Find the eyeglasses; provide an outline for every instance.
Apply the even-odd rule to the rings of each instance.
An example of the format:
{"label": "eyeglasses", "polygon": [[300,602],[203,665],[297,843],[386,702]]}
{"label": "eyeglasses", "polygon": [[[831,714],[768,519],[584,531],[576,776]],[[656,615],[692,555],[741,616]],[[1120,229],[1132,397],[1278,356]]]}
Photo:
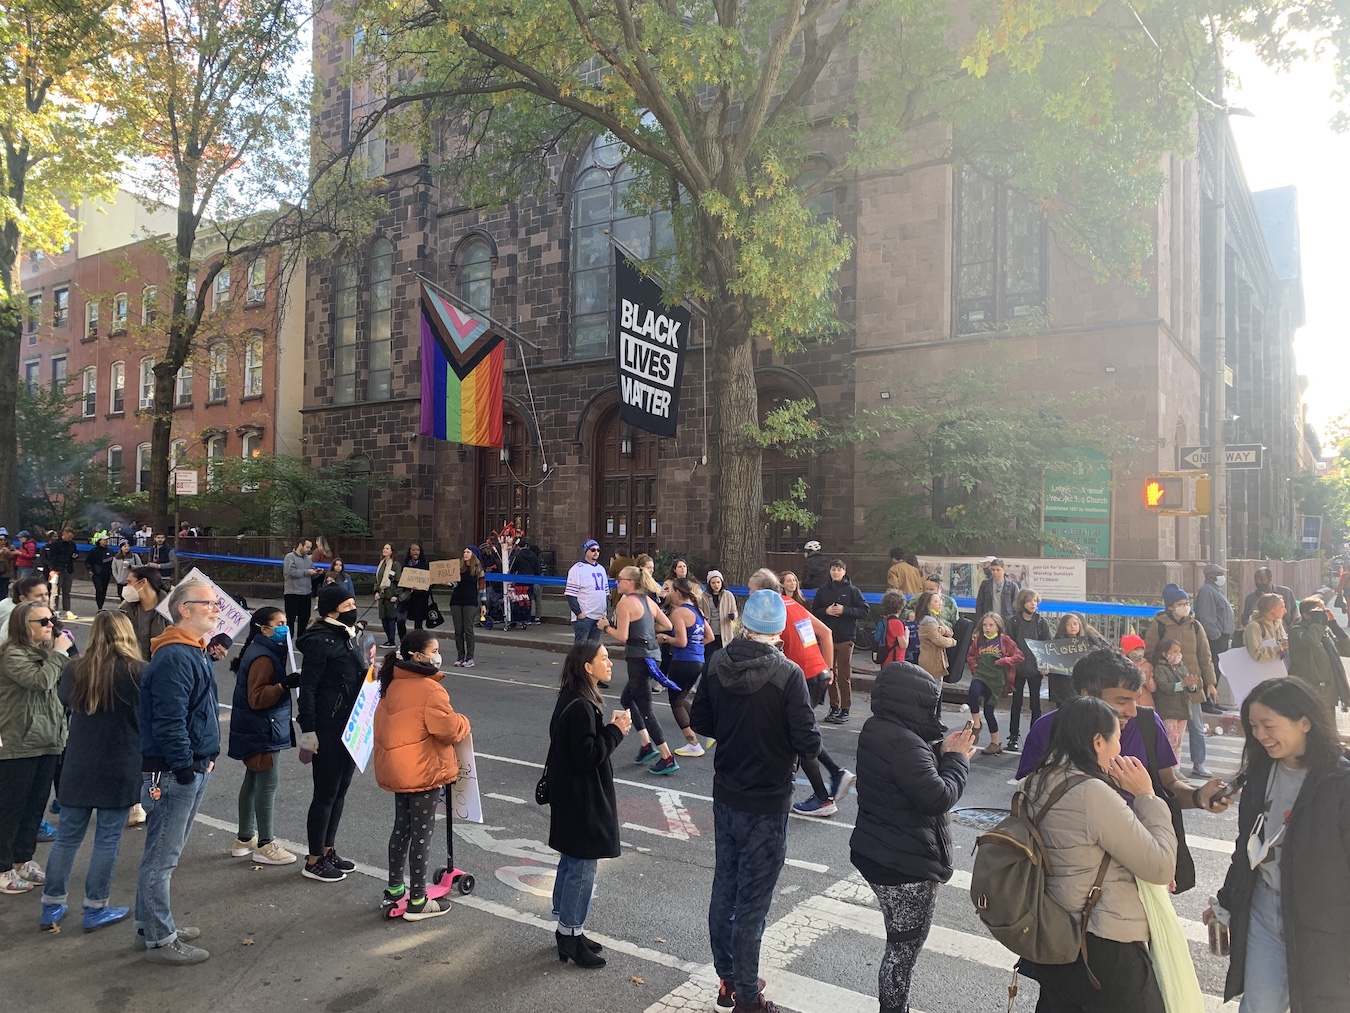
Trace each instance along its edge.
{"label": "eyeglasses", "polygon": [[55,619],[49,616],[37,619],[30,619],[29,622],[40,625],[45,627],[53,625],[55,623]]}
{"label": "eyeglasses", "polygon": [[187,605],[200,604],[218,610],[222,609],[220,603],[216,600],[185,600],[180,604]]}

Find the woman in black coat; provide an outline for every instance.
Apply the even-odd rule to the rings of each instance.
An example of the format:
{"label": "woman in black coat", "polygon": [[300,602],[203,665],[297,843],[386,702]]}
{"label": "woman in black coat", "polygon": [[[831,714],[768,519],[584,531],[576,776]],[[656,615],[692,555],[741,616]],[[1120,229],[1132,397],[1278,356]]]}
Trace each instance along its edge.
{"label": "woman in black coat", "polygon": [[817,590],[812,600],[811,612],[830,629],[834,643],[834,659],[824,659],[831,662],[834,678],[829,685],[830,710],[823,721],[834,724],[844,724],[849,721],[851,705],[851,661],[856,633],[857,621],[870,617],[870,609],[860,590],[849,581],[845,562],[837,558],[829,564],[829,581]]}
{"label": "woman in black coat", "polygon": [[[398,611],[397,630],[400,642],[407,635],[407,622],[412,621],[415,629],[422,629],[427,617],[430,604],[430,592],[422,590],[406,590],[406,596],[400,600]],[[419,543],[411,543],[407,552],[403,566],[405,570],[409,568],[429,570],[429,563]]]}
{"label": "woman in black coat", "polygon": [[1244,700],[1240,714],[1246,737],[1243,768],[1246,777],[1239,808],[1238,838],[1228,874],[1216,902],[1204,915],[1207,924],[1217,918],[1231,935],[1231,960],[1225,987],[1225,1001],[1242,994],[1241,1013],[1342,1013],[1350,1007],[1350,764],[1338,740],[1333,713],[1308,685],[1292,677],[1260,683]]}
{"label": "woman in black coat", "polygon": [[141,675],[145,667],[131,620],[120,611],[103,610],[94,617],[85,656],[65,664],[58,688],[59,701],[70,711],[70,724],[58,797],[61,807],[60,826],[48,860],[39,927],[48,931],[59,931],[59,922],[67,911],[68,884],[76,856],[92,816],[96,821],[94,842],[84,886],[83,929],[88,932],[126,919],[130,908],[108,906],[114,871],[129,811],[140,797],[142,786],[139,705]]}
{"label": "woman in black coat", "polygon": [[946,729],[939,720],[940,686],[922,668],[900,661],[883,666],[872,691],[872,714],[860,734],[857,764],[858,820],[850,842],[852,862],[877,894],[889,939],[879,970],[879,994],[881,1013],[906,1012],[914,965],[930,929],[939,885],[952,878],[952,847],[947,814],[963,793],[974,745],[974,733],[964,728],[942,738]]}
{"label": "woman in black coat", "polygon": [[611,756],[632,725],[627,709],[611,711],[608,723],[604,723],[598,686],[608,686],[613,668],[606,648],[598,641],[586,641],[572,647],[563,665],[560,692],[550,724],[550,746],[546,774],[551,810],[549,845],[561,853],[553,896],[553,913],[559,925],[554,934],[560,961],[574,960],[578,967],[602,967],[606,962],[599,954],[601,947],[583,935],[599,858],[617,858],[621,852]]}

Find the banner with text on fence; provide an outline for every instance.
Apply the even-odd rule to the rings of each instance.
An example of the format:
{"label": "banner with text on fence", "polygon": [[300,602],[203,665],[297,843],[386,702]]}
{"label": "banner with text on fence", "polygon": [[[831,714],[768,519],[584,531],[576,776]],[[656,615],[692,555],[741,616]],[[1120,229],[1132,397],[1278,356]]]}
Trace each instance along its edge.
{"label": "banner with text on fence", "polygon": [[620,396],[620,418],[628,424],[662,437],[675,437],[682,377],[691,319],[689,311],[681,307],[667,307],[662,301],[663,289],[652,280],[644,277],[626,261],[617,247],[614,251],[616,272],[615,345],[617,380]]}
{"label": "banner with text on fence", "polygon": [[458,307],[423,283],[420,296],[422,376],[420,434],[449,442],[491,447],[502,446],[503,414],[504,339],[476,315]]}

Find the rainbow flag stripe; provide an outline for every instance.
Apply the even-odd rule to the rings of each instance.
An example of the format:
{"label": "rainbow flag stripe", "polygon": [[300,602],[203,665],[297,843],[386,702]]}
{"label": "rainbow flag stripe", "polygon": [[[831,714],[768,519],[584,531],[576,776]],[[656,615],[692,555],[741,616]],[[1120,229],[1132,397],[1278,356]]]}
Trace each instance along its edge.
{"label": "rainbow flag stripe", "polygon": [[421,435],[464,444],[491,447],[502,446],[504,339],[476,316],[461,311],[423,283],[421,287],[422,367]]}

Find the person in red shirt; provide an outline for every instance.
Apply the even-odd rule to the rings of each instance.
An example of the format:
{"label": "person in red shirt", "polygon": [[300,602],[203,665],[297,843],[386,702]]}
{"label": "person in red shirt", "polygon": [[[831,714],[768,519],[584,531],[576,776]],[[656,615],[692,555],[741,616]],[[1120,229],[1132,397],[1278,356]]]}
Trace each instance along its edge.
{"label": "person in red shirt", "polygon": [[[787,611],[787,622],[782,634],[782,650],[785,656],[799,666],[805,676],[812,706],[820,706],[824,701],[832,675],[825,657],[833,657],[833,641],[830,629],[793,598],[783,595]],[[855,781],[856,775],[835,763],[823,747],[815,757],[800,756],[801,769],[811,783],[813,795],[803,802],[793,803],[793,815],[826,818],[837,813],[837,800],[845,796]],[[782,586],[776,574],[767,568],[753,573],[748,583],[751,592],[767,589],[783,594]],[[822,765],[831,773],[831,780],[827,790],[820,769]]]}

